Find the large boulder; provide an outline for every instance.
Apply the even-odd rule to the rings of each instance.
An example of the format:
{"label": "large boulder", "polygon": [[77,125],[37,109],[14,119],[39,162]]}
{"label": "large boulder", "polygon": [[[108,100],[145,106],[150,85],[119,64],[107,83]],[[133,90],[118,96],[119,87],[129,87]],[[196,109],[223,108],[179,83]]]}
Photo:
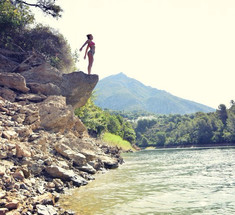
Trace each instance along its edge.
{"label": "large boulder", "polygon": [[56,85],[52,83],[40,84],[42,83],[29,83],[27,84],[29,88],[30,88],[32,93],[42,94],[47,95],[60,95],[61,93],[61,89]]}
{"label": "large boulder", "polygon": [[86,185],[88,183],[85,179],[80,176],[76,174],[71,170],[67,170],[63,168],[56,166],[49,166],[45,169],[48,174],[54,178],[56,178],[60,179],[64,181],[72,181],[75,186],[79,186]]}
{"label": "large boulder", "polygon": [[86,75],[85,73],[81,72],[72,72],[74,73],[64,74],[63,76],[60,88],[61,88],[62,95],[66,97],[66,103],[71,105],[75,108],[80,107],[86,104],[87,100],[90,98],[92,91],[95,87],[98,81],[98,75]]}
{"label": "large boulder", "polygon": [[15,101],[16,95],[14,91],[9,89],[10,88],[4,87],[0,87],[0,96],[5,99],[10,101],[13,102]]}
{"label": "large boulder", "polygon": [[119,163],[117,159],[112,157],[104,156],[99,156],[99,158],[102,162],[103,163],[104,163],[105,168],[112,169],[117,168],[119,165]]}
{"label": "large boulder", "polygon": [[[86,130],[85,126],[82,123],[74,114],[73,108],[70,105],[66,105],[65,97],[59,96],[49,96],[46,100],[38,104],[39,109],[39,113],[41,121],[41,126],[47,130],[57,132],[62,132],[67,131],[71,129],[76,129],[77,132],[81,134]],[[79,124],[80,126],[77,125]]]}
{"label": "large boulder", "polygon": [[47,63],[45,63],[37,67],[32,68],[31,70],[22,72],[22,76],[26,79],[27,85],[30,89],[32,93],[37,93],[43,94],[47,96],[52,95],[61,95],[66,97],[66,101],[67,105],[72,105],[74,108],[83,106],[89,98],[98,81],[98,75],[88,75],[82,72],[75,72],[67,74],[63,74],[59,71]]}
{"label": "large boulder", "polygon": [[56,147],[54,147],[57,152],[67,158],[73,161],[76,165],[81,166],[85,165],[86,163],[86,158],[83,154],[76,152],[72,150],[71,149],[70,147],[64,144],[59,143],[54,146]]}
{"label": "large boulder", "polygon": [[0,85],[3,86],[20,91],[24,93],[28,92],[29,90],[28,86],[27,88],[26,85],[25,78],[21,75],[17,73],[11,73],[3,72],[5,73],[0,73]]}
{"label": "large boulder", "polygon": [[51,83],[58,85],[61,83],[62,79],[62,73],[55,68],[51,66],[51,65],[47,63],[43,63],[43,64],[37,67],[35,67],[30,70],[22,72],[21,75],[25,77],[27,84],[30,83],[38,83],[42,84]]}

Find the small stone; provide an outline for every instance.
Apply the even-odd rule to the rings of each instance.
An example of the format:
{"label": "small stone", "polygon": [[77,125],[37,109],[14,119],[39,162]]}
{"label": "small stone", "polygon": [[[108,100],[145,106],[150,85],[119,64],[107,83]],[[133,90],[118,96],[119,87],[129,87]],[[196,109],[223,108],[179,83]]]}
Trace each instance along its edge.
{"label": "small stone", "polygon": [[15,200],[11,200],[13,201],[6,203],[5,207],[11,210],[13,209],[17,209],[19,205],[19,201]]}
{"label": "small stone", "polygon": [[47,184],[47,188],[51,188],[49,189],[55,188],[55,184],[52,182],[48,182]]}
{"label": "small stone", "polygon": [[6,171],[4,166],[0,166],[0,177],[4,176],[5,172]]}
{"label": "small stone", "polygon": [[37,211],[38,214],[41,215],[57,215],[57,209],[51,205],[46,205],[48,206],[44,205],[36,205]]}
{"label": "small stone", "polygon": [[0,215],[5,215],[8,211],[8,209],[6,208],[0,208]]}
{"label": "small stone", "polygon": [[50,167],[46,167],[46,169],[45,169],[47,173],[51,175],[52,177],[57,178],[64,180],[69,180],[75,175],[73,171],[71,170],[67,170],[63,168],[56,166],[48,166]]}
{"label": "small stone", "polygon": [[62,191],[64,189],[63,184],[65,183],[61,182],[63,181],[57,178],[52,180],[54,181],[53,182],[57,191]]}
{"label": "small stone", "polygon": [[78,187],[83,186],[88,184],[88,182],[83,178],[81,176],[75,175],[71,180],[73,183],[73,185]]}
{"label": "small stone", "polygon": [[6,191],[1,191],[0,194],[0,199],[4,198],[6,195]]}
{"label": "small stone", "polygon": [[18,135],[15,131],[7,130],[8,131],[3,131],[2,133],[2,137],[9,140],[16,138]]}
{"label": "small stone", "polygon": [[25,157],[31,157],[31,153],[28,148],[25,148],[27,147],[21,144],[16,144],[16,155],[18,158]]}
{"label": "small stone", "polygon": [[56,184],[54,185],[58,187],[63,186],[63,184],[62,180],[61,180],[57,178],[58,179],[53,179],[53,183]]}
{"label": "small stone", "polygon": [[49,193],[46,193],[42,195],[38,196],[35,198],[35,202],[40,203],[38,204],[49,205],[53,205],[55,204],[54,197],[51,193],[47,192]]}
{"label": "small stone", "polygon": [[80,170],[91,174],[95,174],[96,172],[96,170],[90,165],[88,164],[84,166],[77,168]]}
{"label": "small stone", "polygon": [[5,198],[4,199],[0,199],[0,207],[5,207],[5,205],[7,201]]}
{"label": "small stone", "polygon": [[13,176],[14,178],[22,181],[24,179],[24,175],[23,171],[19,170],[16,170],[13,174]]}
{"label": "small stone", "polygon": [[23,173],[25,178],[29,178],[30,174],[29,170],[28,169],[27,165],[23,165],[22,164],[21,169]]}

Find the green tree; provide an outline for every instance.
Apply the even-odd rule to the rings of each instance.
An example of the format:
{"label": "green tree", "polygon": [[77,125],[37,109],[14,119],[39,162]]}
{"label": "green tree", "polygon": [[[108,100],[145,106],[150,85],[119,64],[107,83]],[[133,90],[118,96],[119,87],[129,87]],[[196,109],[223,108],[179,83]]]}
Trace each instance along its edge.
{"label": "green tree", "polygon": [[144,136],[143,137],[142,135],[141,140],[138,145],[141,147],[148,147],[149,146],[149,142],[147,138]]}
{"label": "green tree", "polygon": [[108,132],[117,135],[133,144],[135,143],[136,138],[134,130],[132,127],[131,123],[125,120],[119,115],[114,114],[110,114],[108,111],[104,111],[100,108],[95,105],[93,99],[94,101],[94,96],[92,96],[92,97],[88,99],[87,104],[82,107],[75,110],[75,113],[87,127],[89,134],[93,135],[94,136],[99,136],[104,132]]}
{"label": "green tree", "polygon": [[235,143],[235,113],[234,113],[230,111],[229,110],[227,121],[227,125],[225,130],[224,131],[224,137],[226,141],[227,142],[231,143]]}
{"label": "green tree", "polygon": [[16,29],[19,30],[23,29],[26,25],[30,24],[34,21],[34,17],[27,7],[19,6],[13,6],[10,0],[1,0],[0,3],[0,32],[2,33],[4,32],[9,34],[14,30]]}
{"label": "green tree", "polygon": [[107,127],[109,132],[120,136],[122,126],[121,126],[120,122],[115,115],[110,115],[108,121]]}
{"label": "green tree", "polygon": [[[61,14],[63,11],[61,7],[59,5],[55,4],[56,0],[37,0],[36,3],[32,3],[32,1],[28,0],[11,0],[10,2],[15,6],[20,6],[20,7],[24,6],[35,7],[40,9],[45,13],[52,16],[53,17],[57,17],[55,18],[61,17]],[[7,0],[3,0],[1,1],[5,1]]]}
{"label": "green tree", "polygon": [[123,139],[126,140],[131,143],[134,144],[136,140],[136,134],[130,122],[126,121],[125,121],[123,125]]}
{"label": "green tree", "polygon": [[230,111],[235,114],[235,103],[232,99],[231,101],[231,107],[229,108],[229,112]]}
{"label": "green tree", "polygon": [[[37,7],[45,8],[49,9],[50,5],[55,5],[55,1],[40,1],[38,0],[36,4],[27,3],[27,1],[18,1],[2,0],[0,3],[0,48],[5,48],[9,50],[22,52],[26,53],[34,50],[39,53],[44,57],[46,61],[64,73],[68,73],[74,70],[76,61],[76,55],[72,55],[71,48],[66,39],[57,31],[49,27],[46,27],[42,25],[38,25],[34,28],[30,28],[29,25],[33,23],[34,17],[30,10],[29,6],[37,5]],[[20,62],[24,61],[22,60],[22,56],[17,59]],[[52,9],[47,12],[51,11]]]}
{"label": "green tree", "polygon": [[40,24],[31,29],[26,29],[22,34],[15,36],[15,40],[16,40],[18,45],[26,51],[36,50],[37,52],[41,53],[52,66],[58,69],[64,73],[68,73],[74,70],[75,66],[75,60],[72,53],[71,48],[67,41],[62,34],[50,27],[44,26]]}
{"label": "green tree", "polygon": [[225,105],[224,104],[220,104],[218,107],[218,110],[217,108],[216,112],[219,118],[223,123],[225,126],[226,122],[227,118],[228,118],[227,113],[227,109]]}
{"label": "green tree", "polygon": [[159,147],[163,147],[165,143],[166,139],[166,135],[165,132],[157,132],[156,135],[156,146]]}
{"label": "green tree", "polygon": [[14,39],[14,36],[20,34],[25,27],[30,24],[34,22],[34,17],[31,13],[27,7],[23,7],[19,6],[17,7],[11,4],[10,0],[4,0],[0,1],[0,48],[16,49],[17,45]]}

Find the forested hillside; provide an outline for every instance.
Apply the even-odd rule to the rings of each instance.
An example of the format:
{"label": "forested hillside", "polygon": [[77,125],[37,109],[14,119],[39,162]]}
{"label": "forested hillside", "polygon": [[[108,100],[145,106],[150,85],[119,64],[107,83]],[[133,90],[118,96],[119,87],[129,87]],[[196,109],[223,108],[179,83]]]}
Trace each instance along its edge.
{"label": "forested hillside", "polygon": [[225,145],[235,143],[235,105],[233,101],[231,101],[231,106],[228,110],[225,105],[221,104],[215,112],[209,113],[196,112],[198,113],[187,115],[168,115],[156,116],[156,118],[151,120],[145,119],[139,120],[135,129],[137,137],[137,145],[143,147],[153,146],[156,147],[178,147],[201,146],[206,146],[212,144],[214,145],[219,144]]}

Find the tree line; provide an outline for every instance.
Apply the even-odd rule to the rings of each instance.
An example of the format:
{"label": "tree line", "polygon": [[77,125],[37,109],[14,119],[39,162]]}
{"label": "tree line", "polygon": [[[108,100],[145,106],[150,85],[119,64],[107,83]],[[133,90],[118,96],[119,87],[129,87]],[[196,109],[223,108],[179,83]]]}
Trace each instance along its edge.
{"label": "tree line", "polygon": [[[31,8],[34,7],[41,9],[44,13],[52,16],[56,18],[60,17],[63,10],[59,6],[55,4],[55,0],[37,0],[36,3],[32,3],[32,1],[14,0],[0,0],[0,49],[6,49],[11,51],[25,53],[33,51],[39,53],[44,57],[46,61],[56,68],[65,73],[72,72],[75,68],[75,64],[78,59],[77,52],[72,53],[71,48],[64,36],[54,29],[48,26],[36,23],[34,14],[32,12]],[[19,58],[19,62],[23,61]],[[18,55],[21,57],[24,55]]]}
{"label": "tree line", "polygon": [[178,147],[201,146],[211,144],[215,145],[218,144],[230,144],[235,143],[235,106],[234,101],[231,101],[231,107],[227,109],[227,107],[223,104],[219,105],[218,109],[215,112],[207,113],[198,112],[194,114],[187,115],[163,115],[157,116],[153,119],[150,120],[146,119],[138,120],[135,129],[137,139],[136,140],[136,144],[141,147],[146,147],[150,146],[159,147]]}

